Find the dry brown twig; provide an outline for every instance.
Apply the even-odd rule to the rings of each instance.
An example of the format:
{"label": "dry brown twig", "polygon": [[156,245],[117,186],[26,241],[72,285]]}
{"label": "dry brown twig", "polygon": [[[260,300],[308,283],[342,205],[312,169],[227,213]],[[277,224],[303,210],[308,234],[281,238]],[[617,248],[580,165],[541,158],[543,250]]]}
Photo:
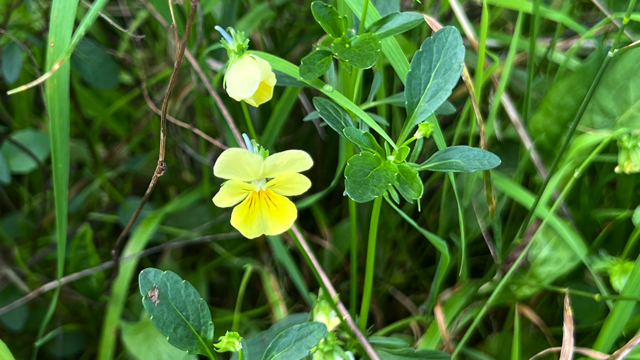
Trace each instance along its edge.
{"label": "dry brown twig", "polygon": [[316,269],[322,282],[325,286],[331,299],[336,299],[336,305],[341,317],[354,334],[357,340],[361,345],[371,360],[381,360],[375,352],[373,348],[362,333],[350,315],[349,312],[339,298],[338,294],[327,275],[322,268],[319,262],[300,231],[294,223],[291,229],[296,236],[299,242],[301,247],[311,262],[313,267]]}
{"label": "dry brown twig", "polygon": [[[24,296],[5,306],[0,309],[0,315],[4,314],[22,305],[27,303],[41,295],[60,286],[63,286],[85,277],[108,269],[115,266],[115,261],[111,260],[97,266],[85,269],[81,271],[62,277],[59,285],[58,280],[53,280],[28,293]],[[151,255],[167,249],[180,248],[204,243],[217,240],[236,238],[241,235],[237,232],[210,235],[189,240],[171,241],[130,255],[119,258],[119,262],[122,262]]]}
{"label": "dry brown twig", "polygon": [[198,0],[191,0],[191,7],[183,38],[179,44],[173,69],[165,95],[162,107],[160,119],[160,139],[158,163],[148,187],[142,199],[128,223],[117,239],[111,252],[114,263],[114,271],[106,287],[109,289],[110,285],[117,276],[119,271],[119,259],[122,243],[124,239],[129,232],[149,198],[158,180],[167,170],[167,166],[165,161],[166,141],[166,121],[169,99],[177,77],[183,58],[193,21],[195,13],[194,7]]}
{"label": "dry brown twig", "polygon": [[[244,141],[235,123],[228,110],[217,93],[216,93],[206,75],[200,66],[197,61],[189,51],[185,50],[184,54],[187,59],[200,78],[211,97],[213,98],[231,130],[236,140],[240,147],[246,148]],[[140,0],[159,23],[169,29],[169,25],[159,12],[146,0]]]}

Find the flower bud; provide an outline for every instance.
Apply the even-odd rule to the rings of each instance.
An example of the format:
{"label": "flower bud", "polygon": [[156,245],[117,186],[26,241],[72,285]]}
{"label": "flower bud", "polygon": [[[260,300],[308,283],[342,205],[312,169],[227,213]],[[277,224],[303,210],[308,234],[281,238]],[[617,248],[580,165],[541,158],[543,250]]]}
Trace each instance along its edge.
{"label": "flower bud", "polygon": [[217,348],[217,352],[224,352],[228,351],[233,352],[237,352],[241,350],[242,346],[241,342],[242,338],[237,332],[230,332],[228,330],[224,336],[219,337],[219,342],[213,345]]}
{"label": "flower bud", "polygon": [[252,106],[256,107],[270,100],[273,95],[273,90],[276,83],[276,76],[268,62],[256,56],[246,54],[230,64],[224,80],[224,85],[229,96],[238,101],[244,101]]}

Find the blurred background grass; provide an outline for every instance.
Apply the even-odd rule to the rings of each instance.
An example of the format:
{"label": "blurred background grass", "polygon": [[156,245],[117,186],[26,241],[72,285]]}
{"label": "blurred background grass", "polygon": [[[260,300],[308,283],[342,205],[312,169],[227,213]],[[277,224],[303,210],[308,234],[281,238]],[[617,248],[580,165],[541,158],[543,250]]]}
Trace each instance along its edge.
{"label": "blurred background grass", "polygon": [[[46,57],[52,2],[12,0],[0,4],[1,94],[0,111],[0,308],[57,277],[58,266],[63,264],[67,275],[110,261],[113,244],[134,211],[155,169],[160,125],[152,108],[160,106],[172,69],[176,45],[166,25],[172,20],[165,0],[109,1],[70,57],[70,96],[35,87],[8,97],[5,92],[34,79],[48,70]],[[443,348],[442,332],[437,326],[435,309],[441,309],[450,336],[457,341],[523,247],[512,242],[542,181],[540,168],[533,165],[519,126],[530,133],[543,166],[549,166],[612,41],[627,5],[625,1],[552,1],[494,0],[486,2],[373,0],[380,14],[399,10],[424,12],[466,34],[467,64],[476,79],[489,149],[500,156],[503,164],[492,174],[497,197],[497,217],[489,215],[480,174],[455,175],[455,185],[460,191],[467,249],[467,271],[459,273],[461,236],[452,185],[442,173],[424,174],[425,192],[420,208],[403,202],[402,209],[420,226],[448,241],[453,262],[438,293],[430,292],[438,264],[438,251],[386,203],[381,210],[370,332],[396,336],[423,348]],[[218,337],[229,327],[245,263],[256,266],[241,308],[240,331],[246,338],[295,313],[309,312],[309,292],[319,287],[288,235],[249,241],[232,232],[228,212],[210,203],[221,181],[212,176],[211,168],[222,148],[189,130],[168,122],[167,172],[159,181],[125,247],[125,254],[177,240],[214,236],[187,246],[164,248],[128,264],[130,275],[148,266],[174,271],[192,283],[210,304]],[[639,252],[639,175],[615,173],[618,147],[610,140],[573,184],[560,210],[552,216],[523,264],[462,352],[464,359],[512,359],[512,343],[519,347],[517,358],[528,358],[540,350],[560,343],[562,334],[562,287],[602,295],[621,293]],[[108,297],[105,288],[111,270],[100,271],[63,287],[49,324],[38,337],[53,291],[0,316],[0,336],[18,359],[28,359],[41,335],[39,358],[139,358],[158,353],[169,359],[178,358],[147,319],[133,278],[117,281]],[[271,102],[249,110],[256,131],[270,150],[304,149],[316,162],[308,174],[313,184],[298,215],[300,224],[345,302],[349,293],[349,212],[339,163],[345,156],[338,136],[316,120],[302,120],[313,110],[310,99],[320,94],[282,79]],[[250,47],[298,64],[324,33],[314,21],[307,1],[263,1],[201,0],[187,49],[222,99],[240,131],[248,133],[240,105],[224,94],[221,69],[227,59],[214,26],[231,26],[250,35]],[[621,53],[609,67],[551,184],[560,192],[589,154],[615,130],[640,127],[640,50],[631,49]],[[575,316],[577,346],[592,347],[599,335],[598,346],[605,352],[621,347],[638,329],[640,319],[634,306],[639,293],[624,293],[632,300],[624,318],[608,309],[619,301],[602,302],[576,292],[571,298]],[[192,63],[184,61],[171,98],[169,114],[227,146],[237,146],[218,105],[210,96]],[[479,144],[479,135],[468,94],[461,81],[450,99],[457,112],[438,117],[448,144]],[[362,98],[368,95],[375,73],[383,79],[375,99],[380,100],[404,90],[401,82],[385,58],[364,75]],[[367,109],[387,120],[387,131],[397,137],[405,117],[404,108],[388,104]],[[65,163],[50,152],[57,147],[69,160],[68,229],[53,201],[64,202],[66,185],[53,168]],[[431,32],[426,24],[396,38],[408,59]],[[358,205],[359,275],[363,273],[370,204]],[[640,39],[639,13],[633,13],[621,45]],[[480,35],[488,66],[478,79],[478,57],[470,31]],[[488,77],[495,74],[516,111],[509,114],[494,95],[500,87]],[[63,129],[50,116],[69,106],[68,153]],[[185,3],[173,6],[180,34],[186,21]],[[332,3],[356,25],[358,21],[344,1]],[[91,9],[81,1],[75,18],[80,27]],[[334,67],[323,80],[341,89]],[[429,139],[420,158],[425,159],[437,149]],[[551,190],[541,203],[547,210],[553,202]],[[513,35],[519,15],[522,23],[518,36]],[[633,275],[628,292],[640,284]],[[313,196],[332,185],[336,187],[322,196]]]}

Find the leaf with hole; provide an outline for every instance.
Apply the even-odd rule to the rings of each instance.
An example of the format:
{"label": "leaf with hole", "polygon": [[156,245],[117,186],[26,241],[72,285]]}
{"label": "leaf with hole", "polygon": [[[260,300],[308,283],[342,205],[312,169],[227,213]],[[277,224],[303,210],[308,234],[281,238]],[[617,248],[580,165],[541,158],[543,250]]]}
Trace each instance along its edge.
{"label": "leaf with hole", "polygon": [[301,359],[309,354],[311,349],[315,347],[320,342],[327,332],[327,328],[325,324],[318,322],[308,322],[298,325],[296,325],[286,330],[277,336],[268,347],[262,358],[264,360],[297,360]]}
{"label": "leaf with hole", "polygon": [[361,150],[379,154],[382,157],[384,157],[384,151],[380,145],[377,142],[371,133],[364,131],[354,127],[344,128],[344,134],[346,138],[354,144],[358,146]]}
{"label": "leaf with hole", "polygon": [[2,58],[2,73],[5,80],[7,84],[11,84],[15,82],[18,78],[22,69],[23,63],[23,51],[21,47],[14,42],[9,42],[3,51]]}
{"label": "leaf with hole", "polygon": [[359,69],[366,69],[372,67],[377,61],[379,57],[381,49],[381,40],[376,34],[365,33],[364,34],[353,37],[346,43],[339,41],[334,41],[331,46],[333,52],[339,59]]}
{"label": "leaf with hole", "polygon": [[314,18],[327,34],[334,39],[338,39],[344,36],[347,26],[347,20],[345,16],[340,16],[337,10],[331,5],[318,0],[311,3],[311,10]]}
{"label": "leaf with hole", "polygon": [[447,26],[438,31],[434,35],[423,42],[421,48],[415,54],[411,62],[411,66],[406,78],[405,97],[408,118],[412,126],[417,125],[433,113],[446,101],[460,77],[462,70],[465,51],[459,31],[455,27]]}
{"label": "leaf with hole", "polygon": [[483,149],[466,146],[451,146],[438,151],[426,161],[418,166],[418,170],[424,170],[444,172],[472,172],[480,170],[487,170],[492,169],[500,165],[501,161],[496,155]]}
{"label": "leaf with hole", "polygon": [[397,35],[407,31],[425,22],[423,15],[416,12],[394,12],[383,17],[371,24],[366,30],[367,33],[374,33],[381,39],[391,36]]}
{"label": "leaf with hole", "polygon": [[340,135],[344,137],[344,129],[350,127],[354,127],[353,120],[347,111],[332,101],[321,97],[313,97],[313,103],[318,112],[320,117],[332,128]]}
{"label": "leaf with hole", "polygon": [[362,203],[370,201],[384,194],[387,189],[395,182],[397,167],[390,160],[384,160],[378,155],[368,152],[362,152],[349,158],[345,171],[345,191],[347,195],[355,201]]}
{"label": "leaf with hole", "polygon": [[164,271],[153,268],[147,268],[139,273],[139,286],[143,304],[149,314],[153,323],[162,334],[167,337],[167,341],[172,345],[184,351],[206,355],[212,358],[214,353],[213,344],[214,327],[208,305],[200,296],[198,292],[191,284],[170,271]]}
{"label": "leaf with hole", "polygon": [[310,53],[301,59],[301,64],[299,69],[300,77],[304,80],[312,80],[317,78],[325,73],[330,68],[333,54],[329,51],[325,50],[315,50]]}

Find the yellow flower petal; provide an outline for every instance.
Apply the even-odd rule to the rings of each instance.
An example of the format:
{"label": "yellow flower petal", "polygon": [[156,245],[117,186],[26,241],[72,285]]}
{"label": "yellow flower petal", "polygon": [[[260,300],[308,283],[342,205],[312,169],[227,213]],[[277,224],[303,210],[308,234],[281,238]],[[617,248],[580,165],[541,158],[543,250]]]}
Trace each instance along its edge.
{"label": "yellow flower petal", "polygon": [[308,153],[300,150],[288,150],[269,156],[264,160],[262,177],[267,178],[275,178],[281,174],[290,173],[295,173],[307,170],[312,167],[313,161]]}
{"label": "yellow flower petal", "polygon": [[251,97],[257,91],[261,77],[260,65],[255,59],[250,56],[243,56],[232,64],[228,69],[225,80],[225,86],[229,96],[238,101],[240,101]]}
{"label": "yellow flower petal", "polygon": [[283,196],[276,194],[269,189],[258,191],[252,191],[246,199],[239,205],[234,208],[231,218],[231,225],[235,227],[242,235],[250,239],[255,238],[263,234],[270,235],[276,235],[284,232],[290,228],[297,217],[297,210],[294,204],[290,200]]}
{"label": "yellow flower petal", "polygon": [[260,72],[261,74],[260,81],[265,83],[273,87],[276,83],[276,78],[275,74],[272,70],[270,63],[263,59],[259,57],[253,57],[257,62],[259,66]]}
{"label": "yellow flower petal", "polygon": [[212,200],[215,205],[222,208],[234,206],[243,200],[248,196],[250,192],[255,190],[258,188],[255,185],[241,181],[237,180],[230,180],[225,182],[217,193]]}
{"label": "yellow flower petal", "polygon": [[253,153],[245,149],[239,148],[229,148],[220,155],[216,161],[213,170],[215,176],[224,179],[232,179],[244,181],[250,181],[262,178],[263,160],[261,156]]}
{"label": "yellow flower petal", "polygon": [[255,92],[251,96],[244,99],[244,101],[253,106],[256,107],[272,99],[273,94],[273,90],[276,83],[276,77],[269,63],[261,58],[252,56],[252,58],[256,60],[260,71],[260,82]]}
{"label": "yellow flower petal", "polygon": [[269,189],[277,194],[285,196],[294,196],[299,195],[307,191],[311,186],[311,182],[306,176],[296,173],[287,173],[278,176],[266,184],[265,188]]}

